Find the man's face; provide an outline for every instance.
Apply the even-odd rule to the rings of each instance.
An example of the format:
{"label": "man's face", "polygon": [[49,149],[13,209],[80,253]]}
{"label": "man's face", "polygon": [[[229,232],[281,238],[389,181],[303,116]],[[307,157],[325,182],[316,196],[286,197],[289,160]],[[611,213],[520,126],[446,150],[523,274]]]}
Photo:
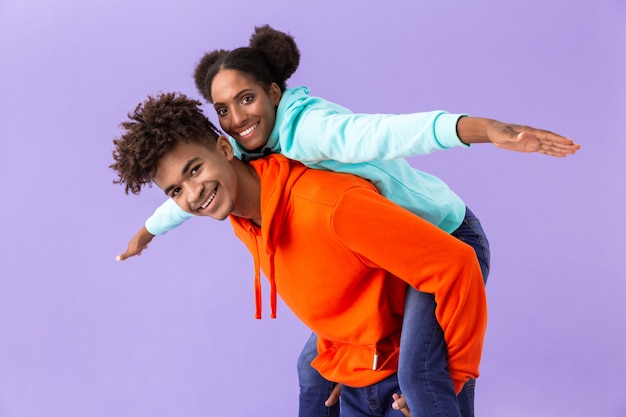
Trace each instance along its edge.
{"label": "man's face", "polygon": [[162,157],[157,166],[154,182],[185,211],[196,215],[207,216],[220,220],[225,219],[234,210],[237,191],[237,173],[230,162],[233,157],[232,147],[225,137],[219,137],[214,151],[198,144],[181,142]]}

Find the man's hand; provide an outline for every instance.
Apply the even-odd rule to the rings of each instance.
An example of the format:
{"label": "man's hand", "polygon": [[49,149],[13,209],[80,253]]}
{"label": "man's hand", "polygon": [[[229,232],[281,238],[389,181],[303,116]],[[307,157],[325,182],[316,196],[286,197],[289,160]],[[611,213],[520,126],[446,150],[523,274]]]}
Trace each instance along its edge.
{"label": "man's hand", "polygon": [[392,409],[401,411],[403,415],[408,417],[412,417],[412,415],[409,409],[403,396],[398,394],[393,394],[392,396],[394,400],[392,404]]}
{"label": "man's hand", "polygon": [[327,407],[331,407],[336,404],[340,397],[340,389],[341,385],[336,383],[328,398],[325,402],[325,406]]}
{"label": "man's hand", "polygon": [[125,252],[117,256],[116,259],[118,261],[122,261],[130,257],[135,256],[140,256],[143,250],[147,249],[148,245],[155,236],[152,234],[143,226],[131,239]]}

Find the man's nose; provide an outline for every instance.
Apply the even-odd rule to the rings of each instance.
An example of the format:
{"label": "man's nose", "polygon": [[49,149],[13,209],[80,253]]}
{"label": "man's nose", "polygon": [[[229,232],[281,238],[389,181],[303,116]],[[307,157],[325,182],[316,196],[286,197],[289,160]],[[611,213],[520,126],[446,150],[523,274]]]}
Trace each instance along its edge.
{"label": "man's nose", "polygon": [[187,201],[192,205],[200,198],[202,190],[202,184],[192,179],[187,181],[184,183],[185,193],[187,197]]}

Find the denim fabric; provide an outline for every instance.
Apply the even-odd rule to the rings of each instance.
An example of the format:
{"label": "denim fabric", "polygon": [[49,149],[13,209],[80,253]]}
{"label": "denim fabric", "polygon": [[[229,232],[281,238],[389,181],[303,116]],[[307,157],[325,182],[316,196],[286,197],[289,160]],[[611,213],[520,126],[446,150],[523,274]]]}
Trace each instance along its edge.
{"label": "denim fabric", "polygon": [[298,359],[298,375],[300,388],[299,401],[299,417],[339,417],[339,401],[333,407],[326,407],[324,403],[332,390],[334,383],[330,382],[322,377],[317,370],[312,367],[311,363],[317,355],[317,336],[313,332],[305,345]]}
{"label": "denim fabric", "polygon": [[479,220],[468,207],[466,209],[466,214],[462,223],[451,235],[469,245],[475,250],[483,276],[483,280],[486,285],[490,269],[490,249],[488,240]]}
{"label": "denim fabric", "polygon": [[[406,297],[405,312],[401,340],[398,379],[412,414],[422,416],[451,416],[474,417],[474,396],[475,380],[468,381],[456,399],[452,383],[447,370],[447,351],[442,331],[434,315],[435,307],[434,296],[408,288]],[[479,221],[468,207],[464,221],[452,235],[475,249],[485,284],[489,273],[490,253],[488,241]]]}
{"label": "denim fabric", "polygon": [[[409,288],[407,292],[404,318],[400,349],[399,370],[397,378],[411,410],[414,416],[474,417],[474,394],[475,380],[469,380],[457,398],[447,369],[447,352],[442,331],[434,315],[435,304],[433,296]],[[316,345],[316,337],[313,333],[305,345],[298,361],[298,372],[300,384],[300,417],[335,417],[339,415],[339,407],[326,408],[324,403],[332,389],[332,384],[324,379],[310,364],[317,354]],[[464,221],[452,235],[473,247],[477,255],[485,284],[489,273],[490,254],[488,241],[479,221],[467,207]],[[341,408],[346,401],[344,397],[346,389],[342,388]],[[358,403],[351,395],[349,402],[351,407]],[[385,414],[359,414],[363,415],[387,415]],[[367,390],[358,395],[366,396]],[[346,414],[342,407],[342,417]]]}
{"label": "denim fabric", "polygon": [[447,350],[442,331],[434,315],[435,307],[434,295],[408,288],[406,298],[405,313],[401,338],[398,372],[398,379],[402,392],[413,415],[419,416],[448,417],[461,417],[459,404],[450,375],[447,369]]}
{"label": "denim fabric", "polygon": [[[393,402],[392,394],[400,392],[398,382],[396,375],[393,375],[375,384],[362,388],[355,388],[344,386],[341,387],[341,395],[340,399],[341,407],[341,417],[358,417],[373,416],[396,417],[402,417],[403,413],[390,407]],[[416,417],[422,417],[419,414],[411,413]]]}
{"label": "denim fabric", "polygon": [[[461,225],[451,234],[455,237],[471,246],[475,250],[483,276],[483,280],[486,286],[490,269],[490,250],[488,240],[478,218],[473,214],[469,208],[466,208],[466,215]],[[461,414],[464,417],[474,417],[474,394],[476,381],[472,379],[467,382],[458,397]]]}

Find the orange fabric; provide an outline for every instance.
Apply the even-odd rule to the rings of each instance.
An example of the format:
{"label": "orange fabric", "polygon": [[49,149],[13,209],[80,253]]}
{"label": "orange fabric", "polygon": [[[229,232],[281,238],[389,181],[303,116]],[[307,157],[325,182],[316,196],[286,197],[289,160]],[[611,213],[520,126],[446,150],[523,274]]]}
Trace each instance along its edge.
{"label": "orange fabric", "polygon": [[[327,379],[355,387],[371,385],[397,372],[406,283],[421,291],[435,294],[437,318],[443,330],[449,353],[449,370],[458,393],[467,379],[477,377],[487,317],[485,292],[479,266],[472,248],[379,195],[369,182],[350,175],[309,169],[280,155],[273,155],[251,163],[261,178],[262,227],[258,228],[246,219],[231,217],[235,233],[246,245],[280,296],[299,318],[318,335],[318,356],[312,364]],[[377,368],[372,369],[377,354]]]}

